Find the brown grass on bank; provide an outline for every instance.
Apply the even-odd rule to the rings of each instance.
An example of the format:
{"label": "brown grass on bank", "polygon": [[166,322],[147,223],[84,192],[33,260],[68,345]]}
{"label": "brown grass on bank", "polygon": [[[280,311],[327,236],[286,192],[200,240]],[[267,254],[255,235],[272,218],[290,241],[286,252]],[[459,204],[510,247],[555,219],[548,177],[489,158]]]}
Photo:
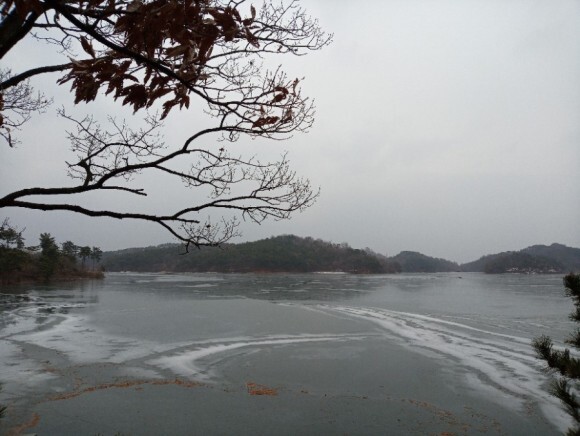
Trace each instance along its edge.
{"label": "brown grass on bank", "polygon": [[276,389],[272,388],[252,382],[247,382],[246,384],[247,390],[250,395],[263,395],[274,396],[278,395],[278,391]]}

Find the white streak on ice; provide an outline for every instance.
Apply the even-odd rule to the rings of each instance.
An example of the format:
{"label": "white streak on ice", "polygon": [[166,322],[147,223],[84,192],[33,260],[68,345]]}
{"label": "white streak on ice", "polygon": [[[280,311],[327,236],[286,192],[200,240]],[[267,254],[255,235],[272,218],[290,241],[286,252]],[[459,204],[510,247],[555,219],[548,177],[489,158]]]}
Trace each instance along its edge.
{"label": "white streak on ice", "polygon": [[184,344],[180,343],[162,344],[154,342],[106,334],[101,330],[90,326],[89,318],[84,315],[67,313],[69,314],[50,314],[50,328],[38,330],[38,326],[32,326],[28,319],[24,318],[12,327],[10,334],[2,336],[3,338],[17,343],[30,344],[63,353],[75,364],[84,364],[98,362],[120,363],[135,359],[146,357],[156,353],[173,349]]}
{"label": "white streak on ice", "polygon": [[382,309],[339,306],[318,306],[325,311],[336,312],[367,320],[378,324],[393,337],[399,339],[407,348],[417,351],[426,350],[454,359],[478,377],[469,377],[470,380],[478,379],[481,386],[474,386],[481,389],[493,389],[500,398],[510,397],[509,403],[523,406],[526,401],[536,401],[544,415],[560,429],[564,431],[572,425],[571,419],[562,409],[558,400],[546,391],[547,376],[542,372],[542,362],[535,357],[531,345],[531,340],[527,338],[493,332],[430,316]]}
{"label": "white streak on ice", "polygon": [[358,335],[343,335],[308,335],[286,336],[270,336],[263,338],[245,338],[241,340],[238,338],[224,339],[221,343],[204,347],[197,346],[196,349],[182,352],[172,355],[168,355],[152,360],[147,363],[157,367],[170,370],[177,374],[182,376],[191,377],[201,380],[207,380],[211,378],[208,368],[202,368],[199,362],[204,359],[217,354],[230,352],[242,348],[256,348],[266,346],[277,346],[301,343],[314,342],[325,342],[351,340],[358,340],[364,336]]}

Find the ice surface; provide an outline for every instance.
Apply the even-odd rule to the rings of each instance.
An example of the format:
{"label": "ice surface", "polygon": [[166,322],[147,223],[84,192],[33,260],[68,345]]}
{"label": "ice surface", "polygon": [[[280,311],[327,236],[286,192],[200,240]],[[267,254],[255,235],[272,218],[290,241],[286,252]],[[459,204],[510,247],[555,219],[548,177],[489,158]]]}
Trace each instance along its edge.
{"label": "ice surface", "polygon": [[19,345],[5,340],[0,340],[0,378],[2,389],[0,392],[0,398],[9,398],[20,395],[24,392],[33,388],[38,384],[49,380],[55,378],[55,375],[45,371],[41,364],[23,356],[22,349]]}
{"label": "ice surface", "polygon": [[[568,333],[567,308],[555,297],[560,289],[519,294],[527,279],[514,290],[506,285],[506,279],[479,275],[467,280],[435,279],[431,276],[364,276],[323,274],[291,276],[273,275],[178,275],[130,274],[109,277],[96,289],[71,286],[65,289],[48,287],[15,297],[8,296],[0,314],[0,403],[20,397],[34,405],[39,397],[92,384],[105,385],[121,380],[189,378],[205,382],[215,394],[214,382],[239,385],[238,378],[246,374],[246,364],[257,377],[274,380],[281,372],[289,385],[301,390],[303,383],[326,387],[347,403],[344,376],[361,376],[355,390],[362,395],[378,391],[375,375],[366,380],[364,370],[380,368],[386,380],[401,377],[409,360],[421,362],[421,377],[439,389],[451,380],[450,391],[468,395],[473,407],[492,408],[508,428],[511,418],[549,430],[569,428],[570,420],[554,397],[548,394],[541,361],[532,354],[531,338],[547,326]],[[436,390],[410,389],[402,382],[401,393],[453,409],[458,399]],[[328,386],[301,373],[303,367],[314,374],[322,367],[328,377]],[[364,416],[365,408],[355,409]],[[419,357],[407,350],[424,354]]]}
{"label": "ice surface", "polygon": [[[426,350],[457,361],[472,374],[478,377],[468,377],[470,383],[481,390],[493,390],[496,395],[487,395],[492,399],[497,398],[505,404],[523,407],[526,401],[532,399],[537,401],[546,417],[562,430],[569,428],[571,424],[570,417],[563,412],[558,400],[546,391],[545,386],[548,381],[546,374],[542,371],[543,363],[534,356],[530,339],[486,330],[430,316],[389,310],[384,309],[320,305],[321,309],[346,314],[373,322],[381,326],[385,332],[409,348],[418,351]],[[502,401],[507,394],[511,401]]]}
{"label": "ice surface", "polygon": [[225,339],[222,343],[212,344],[205,346],[196,346],[195,349],[181,352],[171,355],[167,355],[147,362],[148,364],[170,370],[179,375],[194,378],[198,380],[209,380],[212,376],[208,367],[202,367],[199,362],[206,358],[244,348],[260,348],[268,346],[279,346],[311,342],[329,342],[361,339],[361,335],[350,335],[346,334],[334,335],[308,335],[287,336],[270,336],[262,338],[246,338],[241,340],[237,338]]}

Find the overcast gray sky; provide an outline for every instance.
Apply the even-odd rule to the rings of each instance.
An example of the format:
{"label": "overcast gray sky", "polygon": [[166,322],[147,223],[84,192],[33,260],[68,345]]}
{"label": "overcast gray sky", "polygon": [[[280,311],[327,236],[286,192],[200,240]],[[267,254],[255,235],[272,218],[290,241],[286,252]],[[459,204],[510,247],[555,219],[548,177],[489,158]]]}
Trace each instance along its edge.
{"label": "overcast gray sky", "polygon": [[[346,1],[303,0],[303,4],[334,37],[333,45],[302,58],[278,57],[291,76],[305,77],[303,91],[317,101],[317,120],[311,131],[284,142],[264,143],[244,138],[236,145],[241,151],[271,157],[287,150],[295,170],[321,188],[321,197],[313,207],[289,221],[242,225],[243,241],[289,233],[340,242],[392,255],[406,249],[461,262],[473,260],[484,254],[556,242],[580,248],[580,2],[576,0],[392,0],[356,2]],[[1,148],[0,194],[25,187],[66,183],[64,164],[69,149],[62,133],[63,125],[53,114],[60,103],[71,103],[64,88],[56,91],[49,85],[57,76],[36,83],[57,95],[54,105],[45,116],[36,116],[21,136],[24,142],[16,149]],[[97,245],[106,250],[171,242],[171,236],[153,224],[94,219],[68,214],[7,209],[0,212],[20,227],[26,227],[27,243],[34,244],[40,232],[51,232],[59,242],[69,239],[81,245]],[[20,67],[55,61],[47,47],[35,48],[35,43],[24,43],[8,60],[16,73]],[[167,124],[168,139],[177,141],[186,137],[202,122],[191,112],[173,116]],[[103,115],[116,110],[117,105],[103,98],[95,104],[74,109]],[[152,191],[161,193],[160,205],[176,202],[170,187],[149,179]]]}

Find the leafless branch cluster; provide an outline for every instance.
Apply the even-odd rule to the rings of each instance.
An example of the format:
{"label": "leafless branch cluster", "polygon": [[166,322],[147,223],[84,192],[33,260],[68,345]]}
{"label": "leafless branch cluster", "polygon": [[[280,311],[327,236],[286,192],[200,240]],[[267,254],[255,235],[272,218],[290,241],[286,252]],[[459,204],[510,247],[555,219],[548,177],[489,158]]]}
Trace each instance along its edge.
{"label": "leafless branch cluster", "polygon": [[[306,131],[313,123],[314,105],[301,92],[299,79],[291,79],[279,68],[269,71],[264,68],[262,57],[275,54],[301,55],[324,47],[332,40],[294,0],[288,4],[267,2],[258,10],[244,0],[5,0],[0,2],[0,59],[28,35],[52,44],[67,58],[65,63],[44,66],[0,77],[1,107],[0,132],[12,145],[14,140],[4,134],[27,120],[31,112],[44,109],[48,101],[39,95],[36,99],[26,80],[41,74],[61,72],[60,84],[70,84],[77,103],[93,101],[101,92],[138,112],[160,105],[160,116],[146,115],[144,127],[134,129],[110,117],[105,129],[91,116],[80,118],[62,109],[58,112],[75,126],[68,136],[75,159],[67,163],[69,175],[77,184],[65,187],[23,189],[0,198],[0,207],[21,207],[46,210],[67,210],[93,216],[140,219],[158,222],[184,242],[198,246],[218,244],[236,235],[238,220],[224,220],[218,225],[199,219],[200,213],[210,210],[237,211],[243,219],[260,222],[269,217],[284,219],[312,204],[318,195],[306,180],[301,179],[290,169],[285,154],[279,162],[263,163],[253,157],[229,156],[222,141],[236,141],[241,136],[287,139],[294,131]],[[145,196],[144,189],[133,184],[135,174],[146,172],[179,177],[188,188],[207,188],[207,201],[185,207],[170,214],[158,215],[108,210],[92,211],[78,205],[26,201],[26,197],[37,196],[44,198],[69,194],[76,195],[98,190],[114,190]],[[189,108],[192,102],[215,119],[215,126],[194,133],[178,147],[166,147],[159,132],[163,121],[173,109]],[[198,148],[201,137],[215,140],[215,149]],[[182,169],[184,159],[189,163],[187,171]]]}
{"label": "leafless branch cluster", "polygon": [[[51,102],[39,92],[35,92],[27,81],[23,81],[9,88],[0,94],[0,135],[7,143],[10,147],[14,147],[19,141],[13,134],[15,130],[19,130],[30,118],[33,112],[41,113],[49,106]],[[0,82],[4,82],[5,79],[10,76],[10,70],[0,70]]]}

